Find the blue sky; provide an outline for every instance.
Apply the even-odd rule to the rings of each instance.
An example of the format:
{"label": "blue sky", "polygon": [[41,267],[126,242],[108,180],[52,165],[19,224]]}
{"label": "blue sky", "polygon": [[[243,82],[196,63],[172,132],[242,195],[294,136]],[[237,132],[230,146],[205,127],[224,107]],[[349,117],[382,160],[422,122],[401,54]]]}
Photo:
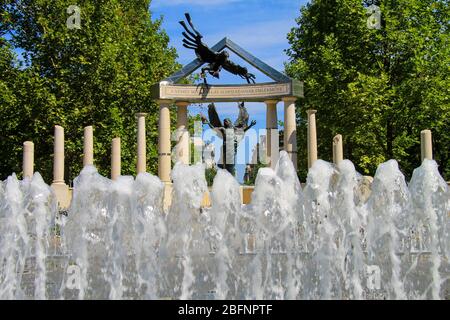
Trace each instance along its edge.
{"label": "blue sky", "polygon": [[[284,64],[288,59],[284,51],[289,47],[287,35],[291,28],[296,25],[295,20],[299,15],[300,7],[308,2],[305,0],[153,0],[150,6],[154,20],[163,16],[163,28],[168,34],[170,38],[170,45],[176,48],[179,55],[178,61],[183,65],[192,61],[195,57],[193,50],[187,49],[182,46],[182,28],[177,21],[184,20],[184,13],[189,12],[196,27],[204,36],[203,41],[210,46],[212,46],[226,36],[252,54],[279,71],[284,71]],[[251,118],[257,121],[256,129],[262,129],[266,126],[265,122],[266,108],[264,103],[246,103]],[[237,103],[217,103],[217,109],[221,119],[228,117],[234,121],[237,117]],[[208,78],[208,82],[212,84],[235,84],[246,83],[246,81],[233,75],[228,74],[223,71],[220,80]],[[244,62],[238,57],[232,54],[232,60],[247,67],[249,71],[255,74],[258,82],[270,82],[270,79]],[[189,110],[190,114],[206,113],[205,107],[191,106]],[[283,121],[283,105],[280,101],[278,105],[278,119]],[[242,181],[243,167],[237,167],[239,181]],[[244,152],[244,143],[237,152]],[[247,149],[254,147],[247,145]]]}

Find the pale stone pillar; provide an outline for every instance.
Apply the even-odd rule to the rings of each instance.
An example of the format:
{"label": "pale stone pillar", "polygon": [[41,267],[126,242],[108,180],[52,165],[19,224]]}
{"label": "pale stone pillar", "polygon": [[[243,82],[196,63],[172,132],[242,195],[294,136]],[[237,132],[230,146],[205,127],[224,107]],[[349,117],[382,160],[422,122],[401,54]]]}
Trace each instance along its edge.
{"label": "pale stone pillar", "polygon": [[23,179],[28,178],[32,179],[34,172],[34,143],[30,141],[27,141],[23,143]]}
{"label": "pale stone pillar", "polygon": [[158,144],[159,154],[158,175],[162,182],[171,182],[170,174],[171,172],[171,139],[170,116],[170,112],[169,108],[171,101],[169,100],[162,100],[158,101],[160,105],[159,118],[159,146]]}
{"label": "pale stone pillar", "polygon": [[138,113],[136,114],[137,120],[137,174],[141,173],[146,172],[146,135],[145,118],[147,114],[148,113]]}
{"label": "pale stone pillar", "polygon": [[95,164],[93,162],[94,147],[93,146],[93,128],[92,126],[88,126],[84,128],[84,139],[83,160],[83,166],[91,165]]}
{"label": "pale stone pillar", "polygon": [[307,109],[308,119],[307,137],[308,157],[308,168],[311,168],[313,164],[317,159],[317,142],[316,121],[316,117],[315,115],[317,111],[309,109],[308,111]]}
{"label": "pale stone pillar", "polygon": [[422,131],[421,132],[421,156],[422,162],[424,159],[428,159],[432,160],[433,159],[432,142],[432,134],[430,130],[424,130]]}
{"label": "pale stone pillar", "polygon": [[121,141],[119,137],[112,139],[111,160],[111,178],[112,180],[116,180],[121,174]]}
{"label": "pale stone pillar", "polygon": [[277,106],[278,100],[265,100],[266,106],[266,149],[267,147],[266,153],[267,161],[268,159],[267,165],[273,168],[275,167],[279,157],[279,138],[278,127],[277,110]]}
{"label": "pale stone pillar", "polygon": [[53,184],[65,184],[64,177],[64,131],[63,127],[56,125],[54,133],[54,153],[53,176]]}
{"label": "pale stone pillar", "polygon": [[176,157],[177,161],[180,161],[185,164],[190,164],[190,149],[189,142],[188,119],[188,108],[189,102],[177,102],[177,142],[178,140],[177,149],[177,153]]}
{"label": "pale stone pillar", "polygon": [[342,135],[338,134],[333,139],[333,163],[337,165],[338,164],[343,160],[343,146]]}
{"label": "pale stone pillar", "polygon": [[53,182],[51,186],[54,191],[60,208],[66,208],[70,206],[71,197],[69,189],[64,180],[64,129],[60,126],[55,126],[54,137],[54,152],[53,175]]}
{"label": "pale stone pillar", "polygon": [[297,142],[296,135],[297,133],[296,120],[295,103],[297,99],[296,97],[287,97],[283,98],[284,104],[284,149],[290,157],[294,165],[295,169],[297,169]]}

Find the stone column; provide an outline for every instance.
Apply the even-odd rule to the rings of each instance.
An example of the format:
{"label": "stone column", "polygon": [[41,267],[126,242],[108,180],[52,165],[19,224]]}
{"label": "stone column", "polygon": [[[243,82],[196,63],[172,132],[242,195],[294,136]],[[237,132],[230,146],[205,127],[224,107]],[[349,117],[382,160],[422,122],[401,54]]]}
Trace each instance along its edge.
{"label": "stone column", "polygon": [[308,168],[311,168],[313,164],[317,159],[317,142],[316,121],[316,117],[315,115],[317,111],[309,109],[308,111],[307,109],[308,121],[307,136],[308,158]]}
{"label": "stone column", "polygon": [[296,97],[287,97],[283,99],[284,103],[284,149],[289,155],[294,165],[295,169],[297,169],[297,141],[296,136],[297,132],[296,125],[296,120],[295,103],[297,99]]}
{"label": "stone column", "polygon": [[159,119],[159,144],[158,146],[159,154],[158,175],[161,180],[162,181],[167,183],[171,182],[170,174],[171,172],[171,139],[170,116],[170,112],[169,107],[172,101],[168,100],[161,100],[157,102],[160,104]]}
{"label": "stone column", "polygon": [[34,143],[30,141],[27,141],[23,143],[23,179],[28,178],[32,179],[34,172]]}
{"label": "stone column", "polygon": [[83,166],[91,165],[95,164],[93,162],[94,147],[93,146],[93,128],[92,126],[88,126],[84,128],[84,139],[83,160]]}
{"label": "stone column", "polygon": [[177,142],[178,140],[177,149],[177,153],[176,157],[177,161],[180,161],[185,164],[190,164],[190,147],[189,142],[188,119],[188,108],[189,102],[177,102]]}
{"label": "stone column", "polygon": [[433,159],[432,142],[432,134],[430,130],[424,130],[422,131],[421,132],[421,156],[422,162],[424,159],[428,159],[432,160]]}
{"label": "stone column", "polygon": [[56,125],[54,133],[54,152],[53,175],[53,182],[51,186],[55,193],[60,208],[68,208],[71,200],[71,196],[69,190],[68,185],[65,184],[64,177],[64,131],[63,127]]}
{"label": "stone column", "polygon": [[53,184],[65,184],[64,177],[64,131],[63,127],[56,125],[54,133],[54,153],[53,176]]}
{"label": "stone column", "polygon": [[121,174],[121,141],[119,137],[112,139],[111,160],[111,178],[112,180],[116,180]]}
{"label": "stone column", "polygon": [[342,135],[338,134],[333,139],[333,163],[337,165],[343,160],[343,146]]}
{"label": "stone column", "polygon": [[136,114],[137,120],[137,174],[141,173],[146,172],[146,135],[145,118],[147,114],[148,113],[138,113]]}
{"label": "stone column", "polygon": [[266,106],[266,148],[267,166],[275,168],[277,162],[279,157],[279,138],[278,127],[277,110],[277,106],[278,100],[265,100]]}

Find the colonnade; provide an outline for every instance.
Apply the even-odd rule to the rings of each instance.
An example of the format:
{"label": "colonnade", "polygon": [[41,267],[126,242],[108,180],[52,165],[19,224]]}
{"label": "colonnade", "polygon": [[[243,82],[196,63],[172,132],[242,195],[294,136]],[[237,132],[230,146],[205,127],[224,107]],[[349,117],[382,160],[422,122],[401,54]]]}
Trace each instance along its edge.
{"label": "colonnade", "polygon": [[[174,102],[171,100],[158,100],[159,106],[159,142],[158,151],[159,155],[158,174],[160,178],[163,182],[170,182],[170,176],[172,160],[171,159],[171,137],[170,114],[170,107]],[[188,125],[188,110],[189,102],[183,101],[174,101],[177,108],[177,120],[176,137],[178,142],[174,157],[183,163],[188,164],[190,159],[190,153]],[[295,104],[297,97],[287,97],[282,99],[284,103],[284,150],[288,153],[292,160],[296,168],[297,165],[297,141]],[[279,154],[279,147],[278,134],[274,134],[278,129],[277,105],[280,100],[266,100],[266,118],[267,140],[267,154],[269,161],[269,166],[275,166],[278,160]]]}
{"label": "colonnade", "polygon": [[[158,151],[159,157],[158,174],[162,182],[170,183],[171,165],[172,165],[171,140],[170,107],[174,102],[170,100],[159,100],[159,140]],[[68,186],[65,182],[64,171],[64,128],[56,124],[54,132],[53,177],[52,186],[59,199],[64,199],[64,194],[68,193]],[[189,165],[190,155],[190,150],[188,126],[188,102],[177,101],[175,104],[177,108],[177,127],[175,133],[178,142],[175,157],[179,161]],[[295,167],[297,167],[297,151],[295,107],[295,98],[284,98],[284,149],[291,158]],[[278,134],[275,134],[278,129],[277,106],[279,100],[266,100],[267,144],[267,154],[269,161],[268,166],[274,167],[279,157]],[[137,173],[146,172],[146,148],[145,113],[136,113],[137,123]],[[307,110],[308,124],[307,134],[308,150],[308,169],[318,159],[317,148],[316,110]],[[83,162],[85,166],[94,164],[94,145],[93,126],[84,127]],[[23,178],[31,178],[34,173],[34,145],[32,141],[26,141],[23,145]],[[120,137],[112,139],[111,158],[111,179],[116,180],[121,174],[121,152]],[[432,144],[432,134],[430,130],[422,130],[421,135],[421,159],[433,159]],[[332,142],[333,161],[336,165],[343,160],[343,136],[339,134],[334,137]],[[69,204],[59,204],[63,207]]]}

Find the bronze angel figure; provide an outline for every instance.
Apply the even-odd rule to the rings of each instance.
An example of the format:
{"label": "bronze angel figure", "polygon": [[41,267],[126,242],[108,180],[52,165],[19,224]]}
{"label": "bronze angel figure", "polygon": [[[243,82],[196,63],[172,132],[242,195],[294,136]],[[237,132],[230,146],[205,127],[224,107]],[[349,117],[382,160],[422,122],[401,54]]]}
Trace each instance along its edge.
{"label": "bronze angel figure", "polygon": [[255,75],[248,72],[247,68],[241,66],[229,60],[229,53],[225,50],[218,52],[214,51],[205,44],[202,41],[203,36],[197,31],[192,22],[189,13],[185,13],[185,16],[188,23],[192,30],[190,30],[184,21],[178,21],[186,31],[182,33],[184,37],[183,42],[183,46],[189,49],[193,49],[198,59],[209,65],[201,69],[201,75],[204,80],[204,83],[207,84],[206,79],[206,72],[218,79],[222,68],[231,73],[239,76],[244,79],[246,79],[248,83],[255,83]]}
{"label": "bronze angel figure", "polygon": [[245,132],[256,124],[255,120],[251,121],[250,125],[248,125],[249,115],[245,107],[244,102],[238,104],[239,110],[239,115],[233,126],[232,121],[228,118],[224,119],[223,125],[220,119],[215,106],[214,103],[208,104],[208,114],[209,120],[203,115],[201,116],[204,124],[208,124],[210,128],[216,130],[219,134],[219,136],[223,141],[221,158],[218,167],[222,169],[225,169],[233,175],[235,175],[235,161],[238,145],[245,135]]}

